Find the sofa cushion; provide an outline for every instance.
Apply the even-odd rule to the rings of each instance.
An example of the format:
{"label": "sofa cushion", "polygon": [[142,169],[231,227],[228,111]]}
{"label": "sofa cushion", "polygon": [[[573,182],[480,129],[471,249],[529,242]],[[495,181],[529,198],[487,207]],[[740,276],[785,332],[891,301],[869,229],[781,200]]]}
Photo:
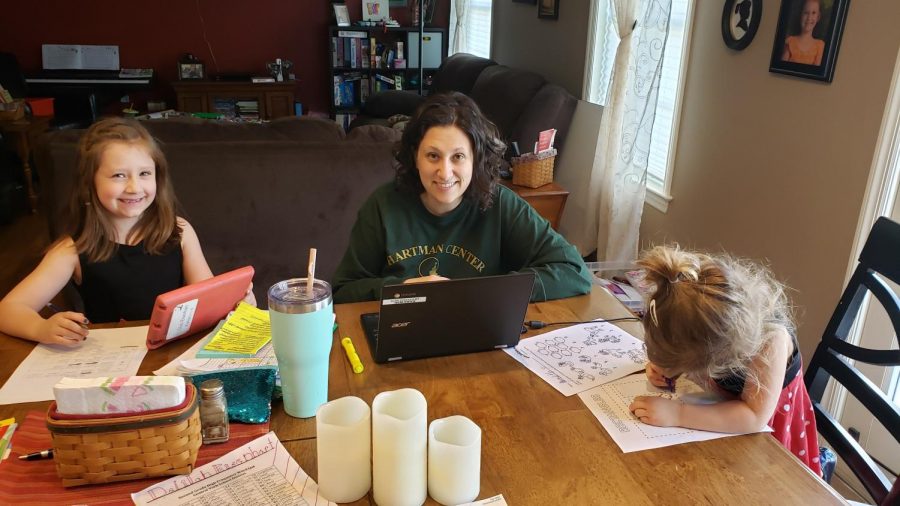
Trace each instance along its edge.
{"label": "sofa cushion", "polygon": [[457,91],[469,95],[479,76],[486,67],[497,65],[495,61],[465,53],[457,53],[447,58],[442,64],[434,77],[432,88],[435,92],[450,91]]}
{"label": "sofa cushion", "polygon": [[370,124],[368,125],[363,125],[354,128],[348,133],[346,138],[347,142],[384,142],[393,143],[399,141],[402,135],[402,130],[381,125]]}
{"label": "sofa cushion", "polygon": [[470,96],[479,106],[484,114],[495,123],[506,140],[510,140],[511,131],[535,95],[545,82],[544,78],[533,72],[511,68],[501,65],[496,65],[485,68],[477,80],[471,92]]}
{"label": "sofa cushion", "polygon": [[[302,142],[334,142],[341,141],[345,135],[344,131],[338,124],[331,120],[312,117],[283,117],[270,122],[267,126],[274,134],[276,133],[288,140]],[[279,138],[275,134],[265,140]]]}
{"label": "sofa cushion", "polygon": [[413,115],[417,107],[424,99],[416,93],[410,91],[392,90],[387,90],[371,95],[364,105],[365,114],[379,118],[386,118],[396,114],[401,114],[409,116]]}

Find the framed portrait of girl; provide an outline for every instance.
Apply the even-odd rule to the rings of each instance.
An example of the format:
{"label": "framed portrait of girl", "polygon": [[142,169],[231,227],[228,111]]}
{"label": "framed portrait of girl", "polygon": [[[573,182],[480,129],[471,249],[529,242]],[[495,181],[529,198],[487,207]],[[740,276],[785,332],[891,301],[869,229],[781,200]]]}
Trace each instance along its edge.
{"label": "framed portrait of girl", "polygon": [[843,29],[850,0],[784,0],[781,5],[770,65],[770,72],[778,73],[828,82],[832,81]]}

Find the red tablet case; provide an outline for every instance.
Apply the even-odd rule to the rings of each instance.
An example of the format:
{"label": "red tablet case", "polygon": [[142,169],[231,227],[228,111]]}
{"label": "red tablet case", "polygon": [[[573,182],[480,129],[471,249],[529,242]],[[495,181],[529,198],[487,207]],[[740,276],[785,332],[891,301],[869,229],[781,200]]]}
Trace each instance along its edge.
{"label": "red tablet case", "polygon": [[244,297],[253,277],[254,269],[249,265],[197,283],[185,286],[158,296],[153,309],[147,337],[147,349],[154,349],[174,340],[191,335],[202,330],[212,327],[229,313]]}

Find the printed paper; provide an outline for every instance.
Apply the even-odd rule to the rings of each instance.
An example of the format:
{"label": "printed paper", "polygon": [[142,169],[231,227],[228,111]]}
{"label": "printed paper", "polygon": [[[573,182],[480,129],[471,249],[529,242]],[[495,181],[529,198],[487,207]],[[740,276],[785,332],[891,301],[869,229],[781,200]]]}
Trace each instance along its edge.
{"label": "printed paper", "polygon": [[503,349],[506,353],[527,367],[564,395],[570,396],[644,369],[647,358],[643,348],[643,342],[610,323],[597,322],[568,327],[523,340],[514,348]]}

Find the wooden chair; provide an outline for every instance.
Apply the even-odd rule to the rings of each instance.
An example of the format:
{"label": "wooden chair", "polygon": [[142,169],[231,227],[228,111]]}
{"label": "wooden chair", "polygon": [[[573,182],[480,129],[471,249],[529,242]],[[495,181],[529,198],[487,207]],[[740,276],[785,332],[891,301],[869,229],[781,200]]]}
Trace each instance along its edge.
{"label": "wooden chair", "polygon": [[804,380],[813,403],[818,431],[828,442],[859,479],[877,504],[896,499],[896,491],[889,496],[892,484],[878,466],[856,441],[821,404],[828,380],[832,378],[843,386],[869,410],[900,444],[900,410],[885,395],[880,388],[865,377],[849,360],[888,367],[900,365],[900,349],[883,350],[867,349],[847,343],[846,339],[858,316],[865,294],[872,294],[872,303],[880,303],[890,318],[895,335],[900,335],[900,297],[884,279],[900,284],[900,225],[882,216],[876,221],[864,246],[857,266],[837,306],[807,369]]}

